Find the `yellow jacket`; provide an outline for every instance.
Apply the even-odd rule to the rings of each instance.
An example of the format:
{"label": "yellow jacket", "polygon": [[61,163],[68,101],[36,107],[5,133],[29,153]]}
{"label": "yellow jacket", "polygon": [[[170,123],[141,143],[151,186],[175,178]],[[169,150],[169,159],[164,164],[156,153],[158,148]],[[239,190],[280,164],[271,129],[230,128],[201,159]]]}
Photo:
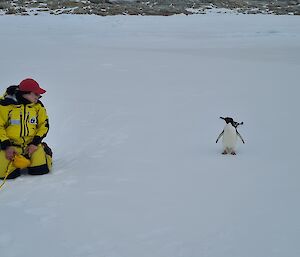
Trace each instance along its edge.
{"label": "yellow jacket", "polygon": [[9,146],[14,145],[24,147],[30,144],[38,145],[47,134],[49,129],[48,117],[45,108],[39,100],[37,104],[31,103],[18,103],[11,99],[7,98],[3,99],[3,97],[0,101],[0,135],[1,149],[5,149]]}

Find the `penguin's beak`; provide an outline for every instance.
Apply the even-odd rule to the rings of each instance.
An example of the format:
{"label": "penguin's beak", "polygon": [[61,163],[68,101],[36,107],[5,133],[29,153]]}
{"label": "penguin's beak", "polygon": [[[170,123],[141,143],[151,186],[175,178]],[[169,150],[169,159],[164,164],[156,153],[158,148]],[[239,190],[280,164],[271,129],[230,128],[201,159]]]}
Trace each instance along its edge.
{"label": "penguin's beak", "polygon": [[223,117],[221,117],[219,118],[225,120],[225,118]]}

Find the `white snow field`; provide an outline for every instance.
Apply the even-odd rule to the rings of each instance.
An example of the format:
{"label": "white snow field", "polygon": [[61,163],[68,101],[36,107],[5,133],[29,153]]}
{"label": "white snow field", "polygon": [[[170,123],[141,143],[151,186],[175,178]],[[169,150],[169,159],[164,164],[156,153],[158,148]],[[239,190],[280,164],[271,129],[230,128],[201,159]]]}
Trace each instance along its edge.
{"label": "white snow field", "polygon": [[[50,175],[34,177],[25,174],[15,180],[7,182],[0,192],[0,257],[300,257],[300,204],[299,134],[300,54],[300,17],[293,16],[210,14],[206,15],[161,17],[138,17],[58,16],[43,15],[26,17],[0,16],[0,88],[3,93],[7,86],[18,83],[27,76],[36,79],[47,92],[42,100],[47,108],[50,119],[50,131],[46,141],[54,149],[54,167]],[[219,116],[229,116],[245,124],[238,129],[247,144],[239,143],[236,156],[222,156],[222,144],[214,142],[225,125]]]}

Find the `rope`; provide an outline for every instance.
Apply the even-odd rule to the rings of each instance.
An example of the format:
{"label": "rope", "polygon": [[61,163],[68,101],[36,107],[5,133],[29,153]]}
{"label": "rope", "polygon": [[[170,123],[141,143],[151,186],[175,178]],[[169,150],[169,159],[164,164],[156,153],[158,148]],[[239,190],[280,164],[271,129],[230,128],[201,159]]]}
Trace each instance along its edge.
{"label": "rope", "polygon": [[3,187],[6,181],[9,174],[9,170],[11,165],[12,165],[12,161],[10,161],[7,168],[6,174],[3,180],[3,181],[0,186],[0,189]]}

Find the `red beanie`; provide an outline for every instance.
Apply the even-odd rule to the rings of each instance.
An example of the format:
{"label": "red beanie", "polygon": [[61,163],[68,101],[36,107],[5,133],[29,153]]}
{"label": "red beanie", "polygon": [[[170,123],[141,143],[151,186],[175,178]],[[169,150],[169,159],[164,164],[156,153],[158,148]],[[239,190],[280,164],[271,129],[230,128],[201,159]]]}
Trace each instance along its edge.
{"label": "red beanie", "polygon": [[30,78],[29,78],[22,80],[19,86],[19,90],[25,92],[32,92],[38,94],[42,94],[46,92],[46,90],[42,89],[36,81]]}

